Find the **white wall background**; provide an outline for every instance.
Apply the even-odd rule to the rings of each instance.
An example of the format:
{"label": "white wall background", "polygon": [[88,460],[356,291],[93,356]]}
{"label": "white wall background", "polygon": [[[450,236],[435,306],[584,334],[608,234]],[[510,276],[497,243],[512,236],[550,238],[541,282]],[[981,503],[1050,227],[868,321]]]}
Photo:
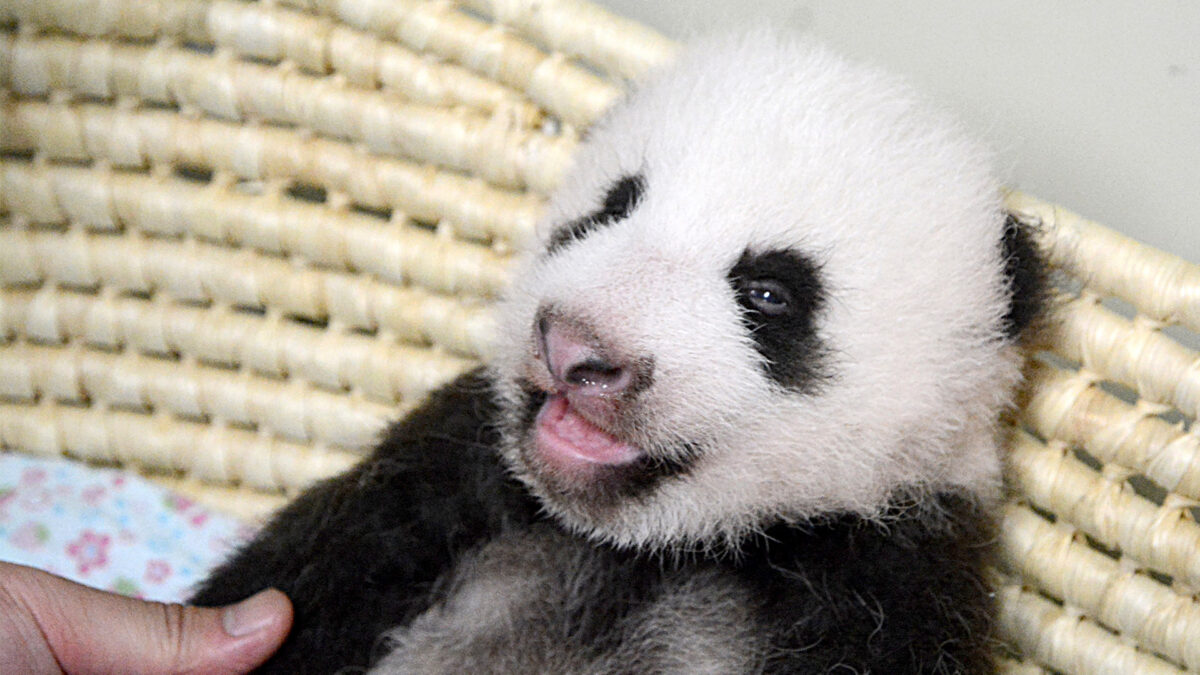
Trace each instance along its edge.
{"label": "white wall background", "polygon": [[713,0],[600,0],[601,4],[677,38],[758,19],[811,32],[845,54],[881,65],[906,77],[927,94],[955,112],[999,151],[1009,184],[1196,262],[1200,262],[1200,2],[1193,0],[1005,0],[1001,2],[938,0],[903,2],[884,0],[764,0],[736,3]]}

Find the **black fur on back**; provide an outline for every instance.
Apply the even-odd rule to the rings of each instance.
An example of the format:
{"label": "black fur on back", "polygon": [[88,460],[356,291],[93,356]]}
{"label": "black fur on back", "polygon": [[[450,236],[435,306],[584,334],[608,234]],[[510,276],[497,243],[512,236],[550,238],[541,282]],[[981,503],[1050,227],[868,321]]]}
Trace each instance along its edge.
{"label": "black fur on back", "polygon": [[519,537],[545,538],[547,549],[577,551],[561,559],[580,560],[588,578],[571,580],[569,596],[550,599],[551,615],[543,624],[518,627],[511,649],[522,649],[521,639],[576,650],[584,663],[602,663],[608,673],[644,640],[649,650],[675,638],[660,623],[638,624],[639,618],[699,574],[717,580],[748,598],[750,629],[763,643],[746,646],[759,673],[869,672],[874,673],[986,673],[991,600],[979,574],[993,534],[988,520],[970,499],[947,495],[892,511],[876,522],[845,514],[803,524],[777,524],[747,541],[737,554],[679,553],[653,554],[595,543],[566,532],[538,515],[538,505],[500,464],[494,425],[497,408],[484,372],[474,371],[442,389],[391,431],[373,455],[342,476],[320,483],[282,510],[256,537],[206,581],[192,601],[206,607],[232,603],[271,585],[287,593],[295,605],[295,626],[284,646],[259,672],[282,673],[330,673],[349,666],[365,666],[380,657],[380,636],[389,629],[406,626],[455,590],[458,566],[494,542]]}

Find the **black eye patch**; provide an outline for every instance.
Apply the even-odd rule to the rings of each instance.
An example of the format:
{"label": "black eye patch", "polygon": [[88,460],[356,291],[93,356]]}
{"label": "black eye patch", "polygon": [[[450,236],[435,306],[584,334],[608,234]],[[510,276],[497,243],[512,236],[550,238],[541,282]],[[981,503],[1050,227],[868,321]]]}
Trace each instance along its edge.
{"label": "black eye patch", "polygon": [[574,241],[584,238],[592,231],[601,226],[613,223],[628,216],[641,200],[645,187],[645,179],[640,174],[625,176],[615,182],[606,193],[601,208],[593,213],[571,221],[558,228],[551,236],[547,244],[547,253],[553,253]]}
{"label": "black eye patch", "polygon": [[742,320],[764,360],[764,367],[768,377],[785,387],[801,391],[812,391],[826,377],[825,358],[826,351],[816,333],[815,319],[826,301],[825,290],[821,282],[819,265],[810,258],[792,250],[774,250],[758,253],[747,250],[728,273],[728,279],[742,310]]}

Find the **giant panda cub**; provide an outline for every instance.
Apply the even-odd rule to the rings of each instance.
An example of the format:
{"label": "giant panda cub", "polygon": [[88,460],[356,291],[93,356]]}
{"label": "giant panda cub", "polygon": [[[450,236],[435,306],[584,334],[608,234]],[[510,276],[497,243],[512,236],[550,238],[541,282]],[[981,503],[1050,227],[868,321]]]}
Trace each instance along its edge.
{"label": "giant panda cub", "polygon": [[986,673],[992,601],[980,571],[995,532],[988,514],[1001,490],[997,419],[1019,377],[1018,335],[1036,313],[1040,270],[1028,232],[1005,215],[987,152],[894,79],[791,38],[761,32],[705,41],[647,80],[592,128],[540,225],[538,240],[498,310],[501,328],[494,361],[442,388],[396,426],[361,465],[304,493],[203,585],[194,602],[216,606],[273,585],[290,595],[296,610],[295,630],[265,672],[332,672],[348,666],[371,666],[381,673]]}

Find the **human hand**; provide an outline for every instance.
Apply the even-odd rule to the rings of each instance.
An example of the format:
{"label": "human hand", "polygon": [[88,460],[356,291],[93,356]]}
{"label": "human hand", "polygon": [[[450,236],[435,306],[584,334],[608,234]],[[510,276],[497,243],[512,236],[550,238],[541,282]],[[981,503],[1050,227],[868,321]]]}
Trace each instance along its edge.
{"label": "human hand", "polygon": [[143,601],[90,588],[32,568],[0,561],[0,673],[143,673],[148,674],[183,673],[226,674],[245,673],[263,663],[282,643],[293,622],[292,605],[283,592],[267,589],[237,604],[221,608],[203,608]]}

